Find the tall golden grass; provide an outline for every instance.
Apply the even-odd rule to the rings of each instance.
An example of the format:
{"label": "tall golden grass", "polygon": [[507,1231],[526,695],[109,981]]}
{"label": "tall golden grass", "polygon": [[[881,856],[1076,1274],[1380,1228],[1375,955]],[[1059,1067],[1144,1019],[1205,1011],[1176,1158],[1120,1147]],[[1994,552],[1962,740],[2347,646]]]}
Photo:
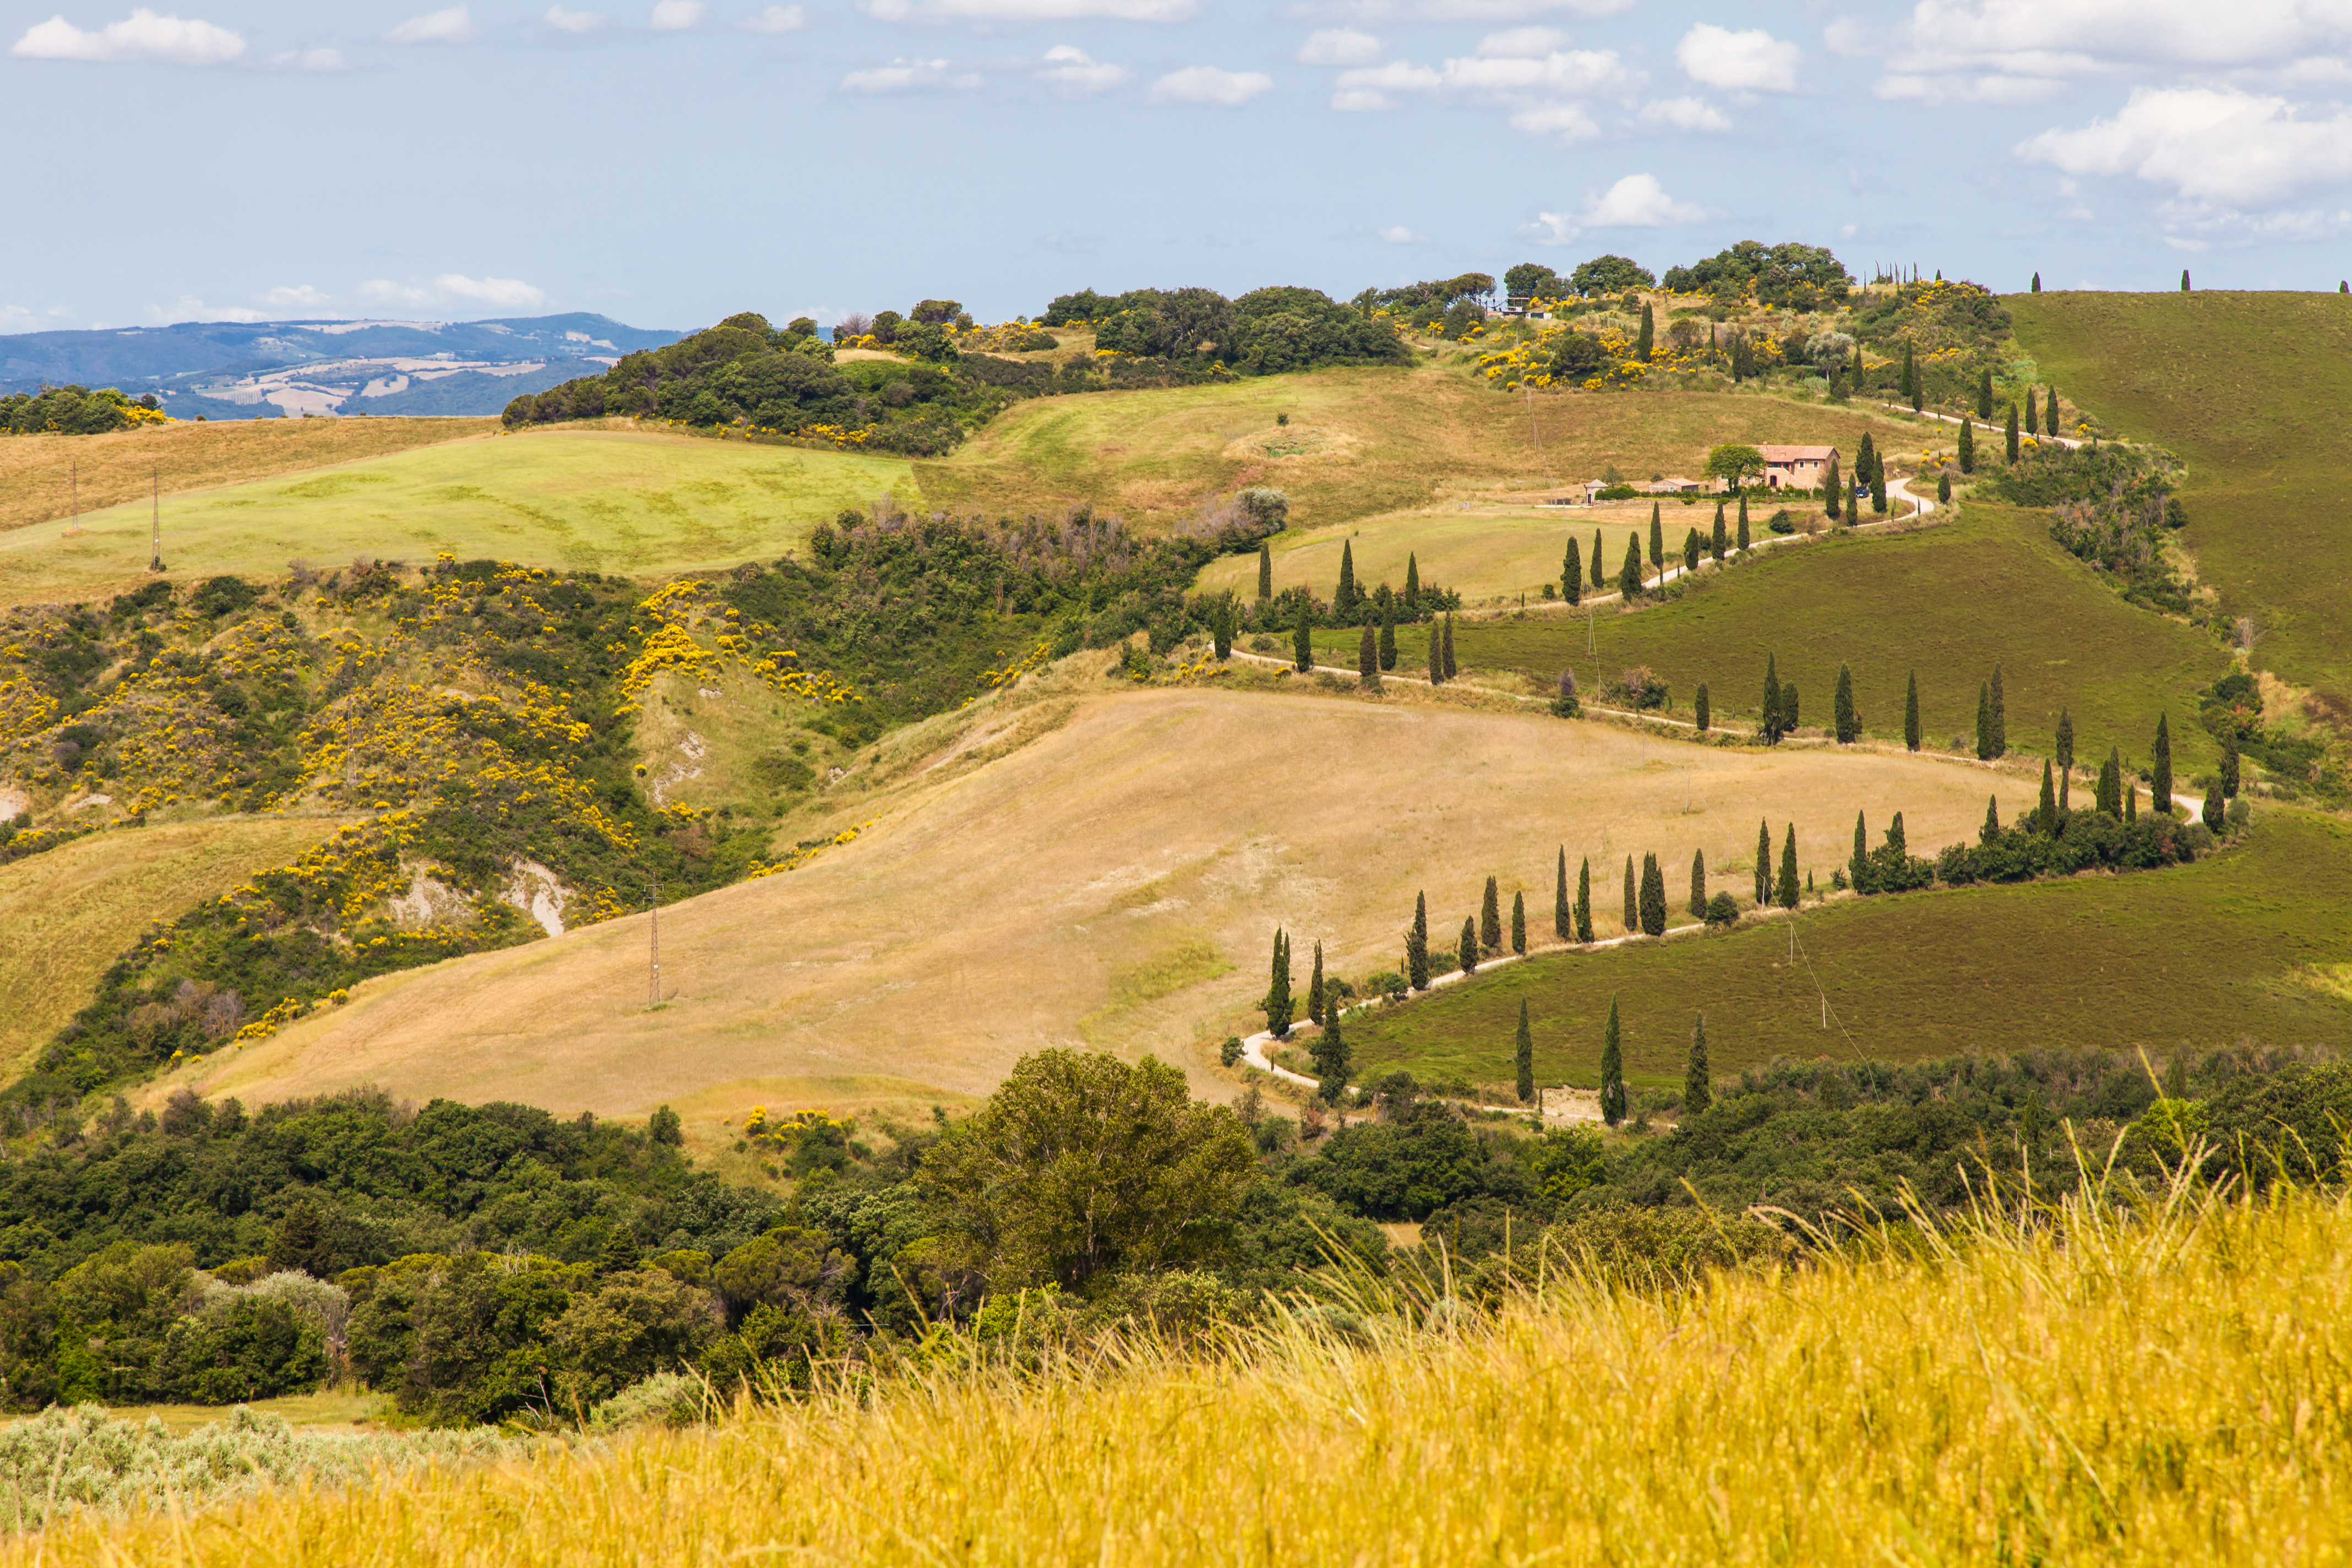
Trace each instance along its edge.
{"label": "tall golden grass", "polygon": [[1897,1226],[1846,1238],[1796,1271],[1717,1276],[1691,1290],[1642,1291],[1567,1279],[1487,1314],[1363,1285],[1351,1329],[1298,1309],[1205,1358],[1143,1345],[1084,1365],[898,1374],[785,1407],[742,1407],[713,1426],[542,1451],[526,1463],[387,1477],[349,1494],[280,1490],[180,1518],[163,1498],[135,1517],[79,1521],[10,1545],[5,1562],[185,1563],[2335,1563],[2352,1553],[2352,1215],[2339,1192],[2229,1199],[2184,1183],[2143,1195],[2108,1182],[2100,1199],[2035,1210],[1990,1202],[1958,1226]]}

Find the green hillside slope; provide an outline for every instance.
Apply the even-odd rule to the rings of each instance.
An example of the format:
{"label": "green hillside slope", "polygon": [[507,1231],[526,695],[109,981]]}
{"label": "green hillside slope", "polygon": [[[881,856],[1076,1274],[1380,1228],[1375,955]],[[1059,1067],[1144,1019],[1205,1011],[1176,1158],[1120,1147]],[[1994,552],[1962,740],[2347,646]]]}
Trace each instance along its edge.
{"label": "green hillside slope", "polygon": [[2337,294],[2200,293],[2049,293],[2008,299],[2021,343],[2036,358],[2042,376],[2126,433],[2164,443],[2191,467],[2183,498],[2190,520],[2183,539],[2233,614],[2252,616],[2259,630],[2255,663],[2325,693],[2340,715],[2352,718],[2352,616],[2346,612],[2345,584],[2352,579],[2352,530],[2340,500],[2352,472],[2352,300]]}

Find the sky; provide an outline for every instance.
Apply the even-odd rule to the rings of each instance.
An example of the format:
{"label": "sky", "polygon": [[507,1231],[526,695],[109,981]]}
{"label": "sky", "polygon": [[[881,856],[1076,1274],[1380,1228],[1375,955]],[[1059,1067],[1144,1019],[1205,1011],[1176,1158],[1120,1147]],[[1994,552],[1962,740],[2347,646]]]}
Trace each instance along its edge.
{"label": "sky", "polygon": [[12,150],[4,191],[16,240],[0,261],[0,333],[219,319],[470,319],[592,310],[640,327],[690,330],[741,310],[830,321],[943,296],[991,321],[1039,313],[1053,296],[1082,288],[1311,286],[1345,299],[1366,287],[1622,253],[1660,271],[1746,238],[1827,245],[1858,275],[1897,265],[2014,289],[2172,289],[2186,267],[2202,288],[2332,289],[2352,268],[2352,0],[1916,0],[1916,5],[1634,0],[625,0],[424,2],[201,0],[161,10],[101,1],[0,3],[0,130]]}

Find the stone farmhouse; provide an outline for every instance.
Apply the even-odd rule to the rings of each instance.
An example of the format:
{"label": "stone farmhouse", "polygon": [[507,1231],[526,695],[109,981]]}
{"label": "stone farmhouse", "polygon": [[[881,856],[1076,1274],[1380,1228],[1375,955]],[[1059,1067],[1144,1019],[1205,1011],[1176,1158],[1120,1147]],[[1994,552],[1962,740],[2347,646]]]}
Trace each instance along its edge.
{"label": "stone farmhouse", "polygon": [[1839,459],[1838,449],[1832,446],[1764,446],[1759,448],[1766,468],[1766,484],[1770,488],[1819,489],[1825,481],[1829,466]]}

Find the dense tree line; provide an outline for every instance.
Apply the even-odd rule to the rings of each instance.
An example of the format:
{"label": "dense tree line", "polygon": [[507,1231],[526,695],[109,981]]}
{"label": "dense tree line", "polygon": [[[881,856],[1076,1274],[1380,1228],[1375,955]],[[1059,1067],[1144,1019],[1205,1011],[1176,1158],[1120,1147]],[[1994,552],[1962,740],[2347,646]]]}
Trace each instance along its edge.
{"label": "dense tree line", "polygon": [[1393,327],[1360,306],[1341,304],[1311,289],[1269,286],[1232,300],[1205,288],[1141,289],[1109,297],[1088,289],[1055,298],[1040,319],[1044,326],[1092,323],[1097,350],[1194,369],[1214,365],[1245,374],[1271,374],[1329,365],[1402,363],[1410,352]]}
{"label": "dense tree line", "polygon": [[162,418],[159,401],[152,393],[134,399],[113,387],[93,389],[76,384],[0,397],[0,434],[21,435],[50,433],[72,435],[104,434]]}
{"label": "dense tree line", "polygon": [[1735,300],[1753,296],[1760,305],[1809,311],[1844,300],[1853,287],[1852,276],[1829,250],[1791,242],[1770,247],[1756,241],[1744,241],[1690,265],[1669,268],[1662,279],[1663,288],[1676,292],[1723,292]]}

